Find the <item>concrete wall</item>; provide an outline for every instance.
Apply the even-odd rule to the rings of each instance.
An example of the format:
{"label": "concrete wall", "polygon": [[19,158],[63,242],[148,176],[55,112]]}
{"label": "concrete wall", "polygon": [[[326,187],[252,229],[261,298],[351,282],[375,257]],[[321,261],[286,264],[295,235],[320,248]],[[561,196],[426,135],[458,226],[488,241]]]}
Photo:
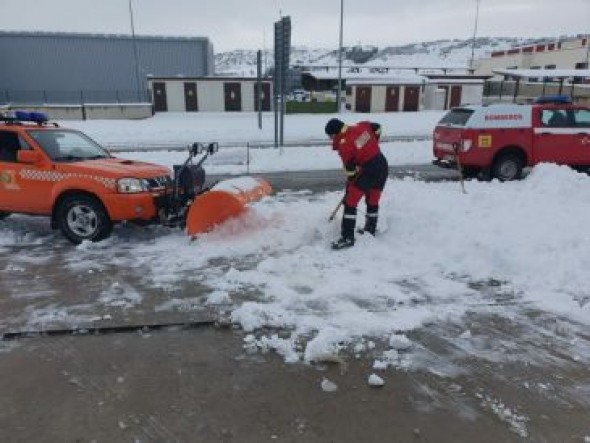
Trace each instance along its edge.
{"label": "concrete wall", "polygon": [[65,105],[27,106],[20,106],[12,108],[18,110],[43,112],[52,120],[73,120],[96,119],[142,119],[152,117],[152,108],[150,104],[124,104],[118,105],[96,104],[97,105],[88,104],[83,107],[80,105]]}
{"label": "concrete wall", "polygon": [[438,85],[426,85],[423,96],[423,101],[424,109],[431,110],[445,110],[445,101],[446,91],[438,88]]}
{"label": "concrete wall", "polygon": [[166,95],[168,111],[171,112],[184,112],[185,110],[184,82],[167,82],[166,87]]}
{"label": "concrete wall", "polygon": [[385,112],[386,92],[386,86],[381,85],[377,85],[372,87],[371,108],[371,112]]}
{"label": "concrete wall", "polygon": [[484,87],[482,83],[481,85],[463,85],[461,104],[471,104],[478,105],[482,104],[483,96],[483,91]]}
{"label": "concrete wall", "polygon": [[224,87],[223,82],[209,81],[203,81],[201,82],[197,82],[197,93],[199,106],[199,110],[209,112],[224,112],[225,110]]}
{"label": "concrete wall", "polygon": [[248,83],[242,83],[241,89],[242,111],[251,112],[255,111],[254,89],[254,85],[253,81]]}

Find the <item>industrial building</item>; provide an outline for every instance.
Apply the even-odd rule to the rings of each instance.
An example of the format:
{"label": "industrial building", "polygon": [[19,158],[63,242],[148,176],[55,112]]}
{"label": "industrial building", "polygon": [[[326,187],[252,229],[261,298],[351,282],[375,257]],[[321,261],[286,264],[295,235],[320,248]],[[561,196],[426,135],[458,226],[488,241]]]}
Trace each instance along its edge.
{"label": "industrial building", "polygon": [[479,75],[493,75],[493,70],[507,69],[588,69],[588,60],[590,49],[590,40],[587,36],[568,40],[541,43],[492,52],[490,57],[476,60],[475,73]]}
{"label": "industrial building", "polygon": [[586,104],[590,103],[590,79],[588,75],[588,67],[590,55],[590,39],[585,36],[571,39],[551,42],[541,42],[534,45],[530,45],[492,52],[490,57],[478,60],[475,66],[475,73],[481,75],[493,75],[491,79],[486,82],[484,93],[484,102],[489,103],[505,101],[524,103],[531,102],[541,95],[569,95],[575,103]]}
{"label": "industrial building", "polygon": [[33,32],[0,32],[0,103],[37,105],[42,104],[127,103],[150,102],[151,98],[148,91],[148,79],[152,77],[202,77],[214,75],[213,46],[207,37],[172,37]]}

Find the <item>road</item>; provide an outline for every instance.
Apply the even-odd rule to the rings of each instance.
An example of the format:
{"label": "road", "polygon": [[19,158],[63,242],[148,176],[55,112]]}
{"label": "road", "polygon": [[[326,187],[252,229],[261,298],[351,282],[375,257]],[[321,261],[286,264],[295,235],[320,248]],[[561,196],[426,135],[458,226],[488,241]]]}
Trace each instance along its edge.
{"label": "road", "polygon": [[[254,174],[251,175],[264,177],[272,186],[274,190],[298,190],[307,189],[315,192],[339,190],[343,188],[344,176],[341,170],[316,170],[312,171],[283,172]],[[389,171],[390,178],[398,178],[413,177],[419,180],[428,181],[451,181],[458,180],[458,175],[457,171],[442,168],[432,165],[425,164],[423,165],[404,165],[390,166]],[[208,175],[208,181],[215,181],[230,177],[226,175]]]}

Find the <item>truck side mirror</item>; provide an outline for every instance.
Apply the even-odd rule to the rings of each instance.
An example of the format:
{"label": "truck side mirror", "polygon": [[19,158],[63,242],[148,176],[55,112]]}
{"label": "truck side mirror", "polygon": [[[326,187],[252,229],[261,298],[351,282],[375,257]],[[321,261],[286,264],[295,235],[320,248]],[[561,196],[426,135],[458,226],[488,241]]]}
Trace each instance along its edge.
{"label": "truck side mirror", "polygon": [[39,152],[31,150],[21,150],[17,151],[17,159],[19,163],[30,164],[35,164],[41,161],[42,158]]}

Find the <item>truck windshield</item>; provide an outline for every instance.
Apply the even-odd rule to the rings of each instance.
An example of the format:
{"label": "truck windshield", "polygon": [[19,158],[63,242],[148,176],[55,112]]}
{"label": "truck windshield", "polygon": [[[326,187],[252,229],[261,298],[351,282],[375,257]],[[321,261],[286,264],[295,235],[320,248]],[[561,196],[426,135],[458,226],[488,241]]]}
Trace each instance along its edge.
{"label": "truck windshield", "polygon": [[461,108],[457,108],[450,111],[439,121],[439,125],[465,126],[474,111],[470,109]]}
{"label": "truck windshield", "polygon": [[53,161],[61,162],[76,161],[96,159],[109,157],[109,155],[101,146],[85,135],[77,131],[61,130],[29,130],[28,133],[34,139]]}

